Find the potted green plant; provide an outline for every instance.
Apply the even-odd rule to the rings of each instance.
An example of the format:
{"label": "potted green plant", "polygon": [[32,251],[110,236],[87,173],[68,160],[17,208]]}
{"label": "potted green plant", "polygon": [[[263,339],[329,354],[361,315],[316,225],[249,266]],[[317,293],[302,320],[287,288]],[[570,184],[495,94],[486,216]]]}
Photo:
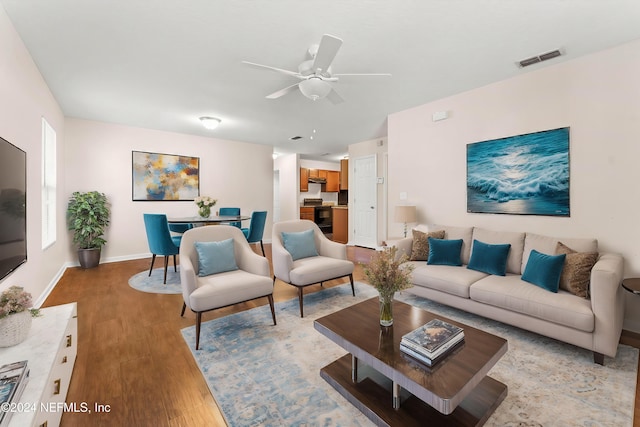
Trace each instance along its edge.
{"label": "potted green plant", "polygon": [[108,202],[105,194],[95,191],[88,192],[74,192],[69,201],[67,211],[67,219],[68,229],[73,231],[73,242],[78,246],[78,256],[80,264],[82,268],[92,268],[99,264],[101,252],[101,248],[106,242],[103,236],[106,228],[109,224],[110,212]]}

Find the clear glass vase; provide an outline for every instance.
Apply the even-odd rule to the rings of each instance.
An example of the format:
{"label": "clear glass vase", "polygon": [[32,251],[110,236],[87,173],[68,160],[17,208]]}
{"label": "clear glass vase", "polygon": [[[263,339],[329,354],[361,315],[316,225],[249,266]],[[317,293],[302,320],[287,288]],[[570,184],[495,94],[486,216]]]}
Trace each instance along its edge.
{"label": "clear glass vase", "polygon": [[381,326],[391,326],[393,323],[393,294],[389,295],[384,295],[380,294],[379,298],[380,304],[380,322]]}
{"label": "clear glass vase", "polygon": [[209,206],[203,206],[199,208],[198,212],[199,216],[203,218],[207,218],[210,216],[211,212],[211,207]]}

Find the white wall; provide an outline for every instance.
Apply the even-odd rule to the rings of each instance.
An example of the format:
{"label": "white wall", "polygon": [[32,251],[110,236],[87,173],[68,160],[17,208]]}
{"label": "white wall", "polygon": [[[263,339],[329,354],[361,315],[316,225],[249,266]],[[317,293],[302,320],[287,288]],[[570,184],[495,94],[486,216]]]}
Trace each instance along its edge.
{"label": "white wall", "polygon": [[[112,208],[111,223],[106,234],[107,244],[103,249],[102,260],[111,261],[149,255],[142,213],[165,213],[170,217],[184,217],[197,215],[197,206],[191,201],[132,201],[132,177],[131,173],[132,151],[143,151],[200,157],[200,193],[219,200],[214,209],[224,206],[240,207],[242,214],[247,215],[256,210],[265,210],[269,211],[264,236],[269,239],[271,234],[273,195],[273,167],[272,150],[270,146],[223,140],[77,119],[66,118],[66,179],[67,197],[74,191],[88,191],[95,190],[106,193]],[[74,249],[68,246],[68,256],[75,261]],[[242,227],[249,227],[249,221],[244,221]]]}
{"label": "white wall", "polygon": [[[40,297],[62,271],[66,256],[67,241],[64,222],[66,206],[66,201],[64,197],[63,160],[65,148],[64,141],[64,118],[60,108],[50,91],[2,7],[0,5],[0,99],[0,136],[27,152],[27,262],[0,283],[1,290],[13,285],[23,286],[32,295],[36,304],[40,303]],[[41,154],[42,116],[46,119],[57,133],[58,153],[58,184],[59,188],[57,202],[58,225],[57,229],[58,241],[44,251],[41,247],[42,236],[41,221],[42,208],[40,184],[42,179],[41,170],[42,152]]]}
{"label": "white wall", "polygon": [[[299,154],[289,154],[287,155],[281,155],[275,160],[274,165],[275,170],[279,171],[279,177],[280,213],[280,221],[299,219],[299,205],[298,201],[299,187]],[[271,239],[271,233],[268,238]]]}
{"label": "white wall", "polygon": [[[399,204],[399,192],[407,192],[409,200],[417,205],[420,222],[479,226],[495,229],[530,231],[554,236],[597,237],[601,251],[616,251],[625,255],[625,276],[638,276],[640,272],[640,228],[638,224],[640,168],[640,83],[640,40],[557,65],[525,73],[521,76],[390,115],[388,126],[389,150],[389,207]],[[466,145],[470,143],[570,125],[570,188],[571,218],[532,216],[473,214],[466,212]],[[640,331],[640,298],[627,294],[625,329]],[[431,116],[435,111],[448,111],[450,119],[432,123]],[[391,228],[400,226],[390,223]]]}

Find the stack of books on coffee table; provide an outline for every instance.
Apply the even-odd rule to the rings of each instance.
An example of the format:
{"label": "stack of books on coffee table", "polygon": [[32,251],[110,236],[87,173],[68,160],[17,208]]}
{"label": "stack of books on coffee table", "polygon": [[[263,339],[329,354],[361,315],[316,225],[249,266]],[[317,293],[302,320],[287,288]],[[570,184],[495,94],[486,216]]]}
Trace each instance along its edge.
{"label": "stack of books on coffee table", "polygon": [[414,358],[430,367],[446,356],[464,340],[464,329],[439,319],[433,319],[424,325],[404,335],[401,340],[400,346],[400,350],[404,353]]}
{"label": "stack of books on coffee table", "polygon": [[22,412],[17,405],[29,379],[29,369],[26,360],[4,365],[0,367],[0,403],[2,407],[2,411],[0,411],[0,427],[4,427],[8,425],[11,417],[14,412]]}

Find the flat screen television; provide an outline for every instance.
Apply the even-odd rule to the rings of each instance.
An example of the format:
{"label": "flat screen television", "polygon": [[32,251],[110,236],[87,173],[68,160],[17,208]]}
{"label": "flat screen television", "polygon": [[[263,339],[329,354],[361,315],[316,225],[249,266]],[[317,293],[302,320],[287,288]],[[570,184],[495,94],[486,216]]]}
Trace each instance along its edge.
{"label": "flat screen television", "polygon": [[0,281],[28,260],[27,259],[26,232],[26,153],[22,150],[0,137]]}

